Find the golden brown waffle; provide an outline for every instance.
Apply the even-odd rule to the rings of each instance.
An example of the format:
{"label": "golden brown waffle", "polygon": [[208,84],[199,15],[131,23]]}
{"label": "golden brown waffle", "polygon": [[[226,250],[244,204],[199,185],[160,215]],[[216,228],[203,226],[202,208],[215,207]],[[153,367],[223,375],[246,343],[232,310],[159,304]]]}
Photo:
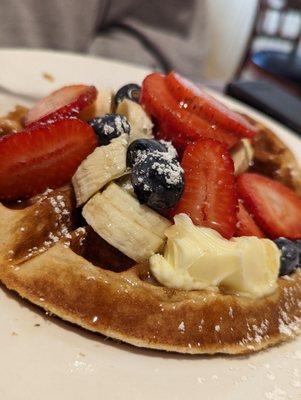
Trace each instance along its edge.
{"label": "golden brown waffle", "polygon": [[[47,192],[25,203],[0,206],[0,279],[10,289],[14,290],[21,296],[66,320],[88,329],[138,346],[184,353],[217,353],[240,354],[252,352],[274,345],[295,336],[301,329],[301,269],[289,277],[278,279],[278,289],[272,294],[259,300],[205,291],[185,291],[168,289],[160,286],[152,280],[147,263],[138,265],[105,242],[90,229],[79,227],[85,223],[76,215],[72,187],[65,187],[58,190]],[[281,141],[261,126],[260,138],[255,142],[255,160],[254,169],[273,177],[298,190],[300,186],[298,180],[292,179],[300,173],[293,156]],[[269,168],[271,160],[277,160],[277,173]],[[271,147],[262,144],[270,143]]]}

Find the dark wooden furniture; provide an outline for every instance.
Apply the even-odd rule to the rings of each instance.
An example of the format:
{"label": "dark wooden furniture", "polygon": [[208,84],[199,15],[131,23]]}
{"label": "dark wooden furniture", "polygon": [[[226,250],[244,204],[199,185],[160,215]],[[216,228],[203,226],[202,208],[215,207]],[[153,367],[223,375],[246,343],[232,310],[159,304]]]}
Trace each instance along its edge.
{"label": "dark wooden furniture", "polygon": [[[301,0],[259,0],[257,6],[257,10],[250,36],[244,53],[233,79],[239,79],[247,68],[251,68],[264,77],[269,77],[273,80],[277,80],[281,84],[290,87],[296,86],[297,91],[301,90],[301,7]],[[269,49],[269,41],[286,43],[287,52],[282,50],[277,51]],[[295,31],[288,34],[285,28],[289,18],[293,13],[295,17]],[[259,51],[254,50],[259,39],[266,39],[267,47],[265,50]],[[274,28],[267,27],[267,19],[273,13],[274,15]]]}

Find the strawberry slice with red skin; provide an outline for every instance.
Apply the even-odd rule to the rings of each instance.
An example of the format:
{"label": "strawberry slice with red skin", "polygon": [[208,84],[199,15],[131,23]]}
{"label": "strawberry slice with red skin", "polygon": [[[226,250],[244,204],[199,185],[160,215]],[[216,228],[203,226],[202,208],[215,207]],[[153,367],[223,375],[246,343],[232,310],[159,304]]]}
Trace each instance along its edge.
{"label": "strawberry slice with red skin", "polygon": [[81,110],[94,102],[97,96],[97,91],[94,86],[80,85],[73,85],[60,88],[38,102],[28,113],[25,120],[25,125],[29,125],[37,121],[42,122],[55,119],[57,116],[62,117],[77,116]]}
{"label": "strawberry slice with red skin", "polygon": [[254,217],[255,221],[262,230],[271,238],[285,237],[291,239],[301,239],[301,198],[293,191],[279,182],[258,174],[252,173],[243,173],[237,179],[237,186],[240,197],[242,198],[247,209]]}
{"label": "strawberry slice with red skin", "polygon": [[245,236],[255,236],[259,238],[264,238],[265,236],[261,230],[256,224],[254,220],[250,214],[246,209],[243,204],[241,200],[240,200],[238,205],[237,222],[237,228],[235,234],[236,237]]}
{"label": "strawberry slice with red skin", "polygon": [[182,196],[179,202],[173,211],[173,215],[181,213],[185,213],[189,215],[195,225],[204,226],[214,229],[228,239],[232,237],[236,229],[237,199],[234,175],[234,166],[233,161],[225,145],[217,141],[210,139],[202,139],[186,147],[181,164],[184,170],[185,188]]}
{"label": "strawberry slice with red skin", "polygon": [[166,83],[168,88],[181,107],[198,116],[206,119],[208,123],[218,125],[226,130],[236,134],[241,138],[251,138],[258,132],[243,116],[233,111],[204,91],[195,86],[192,82],[180,76],[175,72],[171,72],[166,77]]}
{"label": "strawberry slice with red skin", "polygon": [[45,123],[37,124],[20,132],[0,137],[0,200],[13,200],[30,197],[43,191],[47,188],[56,188],[69,182],[82,160],[86,158],[94,149],[97,145],[97,138],[92,128],[85,122],[75,118],[62,119],[46,124]]}
{"label": "strawberry slice with red skin", "polygon": [[233,147],[239,140],[238,136],[228,132],[216,125],[213,125],[193,114],[185,110],[180,108],[177,102],[169,91],[166,84],[165,76],[158,73],[153,73],[145,78],[142,85],[140,102],[146,110],[155,120],[159,130],[167,140],[171,140],[178,150],[185,148],[187,144],[192,142],[201,138],[209,138],[221,141],[229,148]]}

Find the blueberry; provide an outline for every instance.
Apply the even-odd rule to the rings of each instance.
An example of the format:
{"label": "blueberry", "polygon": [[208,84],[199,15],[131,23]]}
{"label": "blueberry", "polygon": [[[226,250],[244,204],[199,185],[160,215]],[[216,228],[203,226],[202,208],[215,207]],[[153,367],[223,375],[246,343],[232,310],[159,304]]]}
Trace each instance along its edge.
{"label": "blueberry", "polygon": [[138,103],[139,101],[140,94],[141,88],[139,85],[132,83],[124,86],[120,88],[117,92],[115,96],[115,104],[118,105],[122,100],[127,99],[131,100]]}
{"label": "blueberry", "polygon": [[127,166],[132,167],[137,159],[138,160],[139,160],[139,156],[143,153],[166,152],[167,150],[166,145],[159,141],[152,139],[137,139],[130,144],[127,151]]}
{"label": "blueberry", "polygon": [[287,275],[291,274],[299,265],[299,258],[300,252],[298,248],[298,245],[292,241],[283,237],[281,237],[273,241],[281,251],[281,264],[279,276]]}
{"label": "blueberry", "polygon": [[122,134],[130,134],[130,125],[127,120],[126,117],[118,114],[107,114],[102,117],[98,117],[94,118],[88,122],[94,130],[98,136],[100,140],[100,145],[108,145],[111,141],[113,139],[118,137]]}
{"label": "blueberry", "polygon": [[133,165],[131,179],[135,193],[140,203],[145,204],[154,209],[159,211],[173,207],[179,200],[183,192],[184,184],[183,171],[177,159],[171,159],[168,153],[167,152],[156,155],[150,153],[145,153],[145,156],[138,162]]}
{"label": "blueberry", "polygon": [[301,240],[299,239],[294,242],[297,248],[298,248],[299,256],[299,263],[298,267],[301,267]]}

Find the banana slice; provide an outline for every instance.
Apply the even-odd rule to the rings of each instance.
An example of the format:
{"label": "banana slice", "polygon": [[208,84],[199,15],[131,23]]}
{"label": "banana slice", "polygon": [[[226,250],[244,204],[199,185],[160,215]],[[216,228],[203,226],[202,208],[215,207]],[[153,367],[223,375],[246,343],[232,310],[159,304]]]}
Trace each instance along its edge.
{"label": "banana slice", "polygon": [[99,89],[98,91],[98,95],[94,103],[87,107],[82,111],[80,115],[81,119],[88,120],[89,120],[95,117],[102,116],[108,113],[111,113],[113,108],[113,98],[114,96],[113,91],[105,89]]}
{"label": "banana slice", "polygon": [[72,179],[72,183],[74,188],[78,207],[84,203],[98,191],[109,182],[123,175],[126,170],[126,154],[128,142],[128,135],[124,134],[113,140],[109,145],[97,147],[80,165],[77,170]]}
{"label": "banana slice", "polygon": [[103,192],[102,195],[115,207],[129,218],[146,229],[164,239],[165,237],[164,233],[167,228],[171,225],[171,222],[156,212],[145,205],[141,205],[137,199],[130,194],[115,183],[111,183]]}
{"label": "banana slice", "polygon": [[235,175],[238,175],[246,171],[252,164],[254,153],[253,147],[248,139],[242,139],[235,148],[231,151],[231,155],[234,162],[234,165]]}
{"label": "banana slice", "polygon": [[[88,224],[106,241],[129,257],[137,262],[141,262],[150,258],[150,256],[162,250],[164,243],[163,239],[137,222],[138,218],[144,218],[139,216],[134,219],[132,211],[128,214],[127,203],[119,209],[112,204],[111,198],[106,197],[103,192],[102,194],[98,193],[84,206],[82,213]],[[121,204],[124,199],[120,199]]]}
{"label": "banana slice", "polygon": [[121,102],[120,102],[116,110],[116,114],[120,114],[125,116],[129,122],[131,126],[130,142],[140,138],[144,138],[148,139],[153,138],[152,130],[153,126],[152,122],[142,107],[137,103],[127,99],[125,99]]}

